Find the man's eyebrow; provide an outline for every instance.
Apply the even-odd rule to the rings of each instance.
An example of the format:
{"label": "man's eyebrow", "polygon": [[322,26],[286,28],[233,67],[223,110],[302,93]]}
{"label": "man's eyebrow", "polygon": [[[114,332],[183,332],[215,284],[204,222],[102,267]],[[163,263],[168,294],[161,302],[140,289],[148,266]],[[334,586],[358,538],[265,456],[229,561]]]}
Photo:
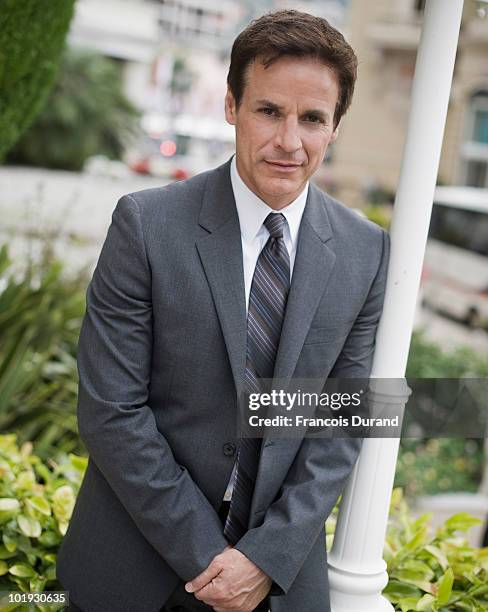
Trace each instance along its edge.
{"label": "man's eyebrow", "polygon": [[[303,115],[315,115],[324,121],[329,122],[330,120],[329,114],[319,109],[312,109],[304,111]],[[259,105],[266,106],[277,111],[282,111],[283,107],[269,100],[265,99],[260,99],[255,102]]]}
{"label": "man's eyebrow", "polygon": [[260,99],[255,102],[260,105],[267,106],[276,110],[281,110],[284,108],[283,107],[276,104],[266,99]]}

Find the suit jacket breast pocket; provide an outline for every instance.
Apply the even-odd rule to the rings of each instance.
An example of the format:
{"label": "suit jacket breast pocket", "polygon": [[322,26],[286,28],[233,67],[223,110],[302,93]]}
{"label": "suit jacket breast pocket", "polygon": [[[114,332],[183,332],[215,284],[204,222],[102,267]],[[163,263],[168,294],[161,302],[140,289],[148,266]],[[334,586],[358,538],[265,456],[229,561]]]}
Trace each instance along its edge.
{"label": "suit jacket breast pocket", "polygon": [[301,349],[300,356],[295,370],[294,377],[308,379],[327,377],[338,357],[343,347],[347,337],[347,330],[339,330],[328,327],[321,328],[312,326]]}
{"label": "suit jacket breast pocket", "polygon": [[343,342],[347,336],[354,322],[346,317],[340,316],[342,317],[329,318],[326,320],[321,320],[315,321],[311,326],[304,342],[305,345],[314,344]]}

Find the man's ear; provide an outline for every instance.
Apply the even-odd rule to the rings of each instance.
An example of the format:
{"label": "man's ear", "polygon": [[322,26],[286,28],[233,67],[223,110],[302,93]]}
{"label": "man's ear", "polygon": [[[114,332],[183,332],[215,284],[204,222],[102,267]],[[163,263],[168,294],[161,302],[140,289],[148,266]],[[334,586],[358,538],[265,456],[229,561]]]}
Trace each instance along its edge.
{"label": "man's ear", "polygon": [[329,142],[334,142],[337,138],[339,134],[339,130],[341,122],[340,120],[338,124],[332,134]]}
{"label": "man's ear", "polygon": [[225,116],[228,123],[232,125],[236,125],[236,114],[237,112],[235,99],[230,89],[228,87],[225,99]]}

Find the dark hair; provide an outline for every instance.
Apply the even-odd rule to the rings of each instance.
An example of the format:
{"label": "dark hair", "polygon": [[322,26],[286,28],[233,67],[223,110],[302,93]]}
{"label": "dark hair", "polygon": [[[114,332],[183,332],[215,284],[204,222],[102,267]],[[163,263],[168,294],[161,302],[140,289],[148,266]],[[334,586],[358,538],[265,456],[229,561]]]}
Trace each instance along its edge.
{"label": "dark hair", "polygon": [[244,90],[247,67],[258,58],[266,68],[283,56],[308,57],[318,59],[335,72],[339,88],[339,96],[334,115],[334,128],[347,110],[351,102],[357,73],[357,58],[353,50],[341,33],[329,24],[325,19],[295,10],[282,10],[266,14],[252,21],[235,39],[231,53],[231,61],[227,79],[227,83],[239,108]]}

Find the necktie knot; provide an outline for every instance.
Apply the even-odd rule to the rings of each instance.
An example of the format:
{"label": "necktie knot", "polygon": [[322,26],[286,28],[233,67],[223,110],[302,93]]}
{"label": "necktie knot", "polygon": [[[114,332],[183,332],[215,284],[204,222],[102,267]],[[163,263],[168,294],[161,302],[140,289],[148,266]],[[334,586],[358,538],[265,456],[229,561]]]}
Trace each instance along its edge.
{"label": "necktie knot", "polygon": [[265,218],[264,224],[266,228],[269,232],[271,237],[276,238],[282,238],[285,224],[286,220],[283,214],[279,213],[271,213]]}

